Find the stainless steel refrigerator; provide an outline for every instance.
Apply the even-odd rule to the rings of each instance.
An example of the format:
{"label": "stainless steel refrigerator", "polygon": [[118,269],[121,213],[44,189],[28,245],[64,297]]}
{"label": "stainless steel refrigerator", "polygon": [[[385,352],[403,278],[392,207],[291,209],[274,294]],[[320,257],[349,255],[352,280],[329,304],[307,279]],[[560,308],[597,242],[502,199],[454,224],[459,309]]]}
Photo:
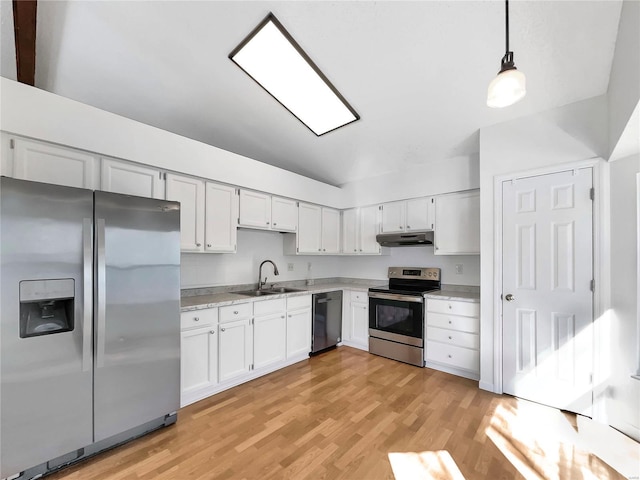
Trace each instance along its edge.
{"label": "stainless steel refrigerator", "polygon": [[31,182],[0,176],[0,477],[31,478],[176,421],[179,404],[180,373],[179,272],[180,256],[179,203]]}

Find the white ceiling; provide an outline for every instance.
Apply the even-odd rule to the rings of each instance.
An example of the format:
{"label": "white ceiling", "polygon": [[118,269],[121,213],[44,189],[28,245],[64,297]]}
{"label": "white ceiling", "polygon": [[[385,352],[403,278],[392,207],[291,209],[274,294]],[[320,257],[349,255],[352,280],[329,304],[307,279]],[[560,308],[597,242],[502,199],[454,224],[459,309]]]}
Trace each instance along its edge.
{"label": "white ceiling", "polygon": [[[511,1],[510,6],[511,45],[517,67],[526,74],[528,94],[522,102],[503,110],[492,110],[485,105],[487,85],[497,72],[504,49],[504,1],[356,1],[277,1],[64,2],[40,1],[38,7],[36,86],[43,89],[334,185],[400,170],[408,166],[464,155],[478,156],[478,128],[606,93],[622,3],[618,0],[604,1]],[[361,116],[359,121],[318,138],[228,60],[228,54],[271,10]]]}

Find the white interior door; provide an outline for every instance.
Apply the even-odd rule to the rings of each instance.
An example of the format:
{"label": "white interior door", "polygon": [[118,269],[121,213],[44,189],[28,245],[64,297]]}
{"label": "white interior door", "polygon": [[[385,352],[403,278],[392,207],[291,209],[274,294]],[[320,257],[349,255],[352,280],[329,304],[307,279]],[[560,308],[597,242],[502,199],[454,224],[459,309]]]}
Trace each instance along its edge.
{"label": "white interior door", "polygon": [[592,346],[593,304],[592,280],[593,276],[592,168],[576,170],[532,177],[503,182],[503,392],[540,403],[587,415],[591,415],[593,356]]}

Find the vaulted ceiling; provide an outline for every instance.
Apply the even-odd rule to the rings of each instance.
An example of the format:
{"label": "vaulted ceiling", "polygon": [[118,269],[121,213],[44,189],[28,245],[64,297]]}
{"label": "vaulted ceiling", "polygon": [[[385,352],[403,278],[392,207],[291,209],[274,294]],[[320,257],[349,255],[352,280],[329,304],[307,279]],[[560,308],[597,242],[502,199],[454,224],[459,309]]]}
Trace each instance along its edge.
{"label": "vaulted ceiling", "polygon": [[[522,102],[499,111],[486,107],[486,88],[496,74],[504,51],[504,1],[274,1],[166,1],[140,2],[38,1],[36,87],[334,185],[401,170],[409,166],[460,156],[478,156],[478,128],[600,95],[607,91],[621,7],[621,1],[511,1],[510,6],[511,45],[517,67],[526,74],[528,94]],[[228,54],[271,11],[361,116],[359,121],[320,137],[314,135],[228,59]],[[7,43],[6,0],[2,0],[2,75],[11,76],[5,61],[13,52]]]}

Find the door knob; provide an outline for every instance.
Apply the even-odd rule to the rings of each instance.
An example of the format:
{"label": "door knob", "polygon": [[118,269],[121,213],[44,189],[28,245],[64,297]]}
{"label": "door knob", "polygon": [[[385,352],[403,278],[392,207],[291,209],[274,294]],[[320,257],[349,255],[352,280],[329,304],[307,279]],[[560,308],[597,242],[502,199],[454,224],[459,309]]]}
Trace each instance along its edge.
{"label": "door knob", "polygon": [[512,294],[508,294],[505,296],[505,300],[509,302],[514,301],[515,299],[515,298]]}

